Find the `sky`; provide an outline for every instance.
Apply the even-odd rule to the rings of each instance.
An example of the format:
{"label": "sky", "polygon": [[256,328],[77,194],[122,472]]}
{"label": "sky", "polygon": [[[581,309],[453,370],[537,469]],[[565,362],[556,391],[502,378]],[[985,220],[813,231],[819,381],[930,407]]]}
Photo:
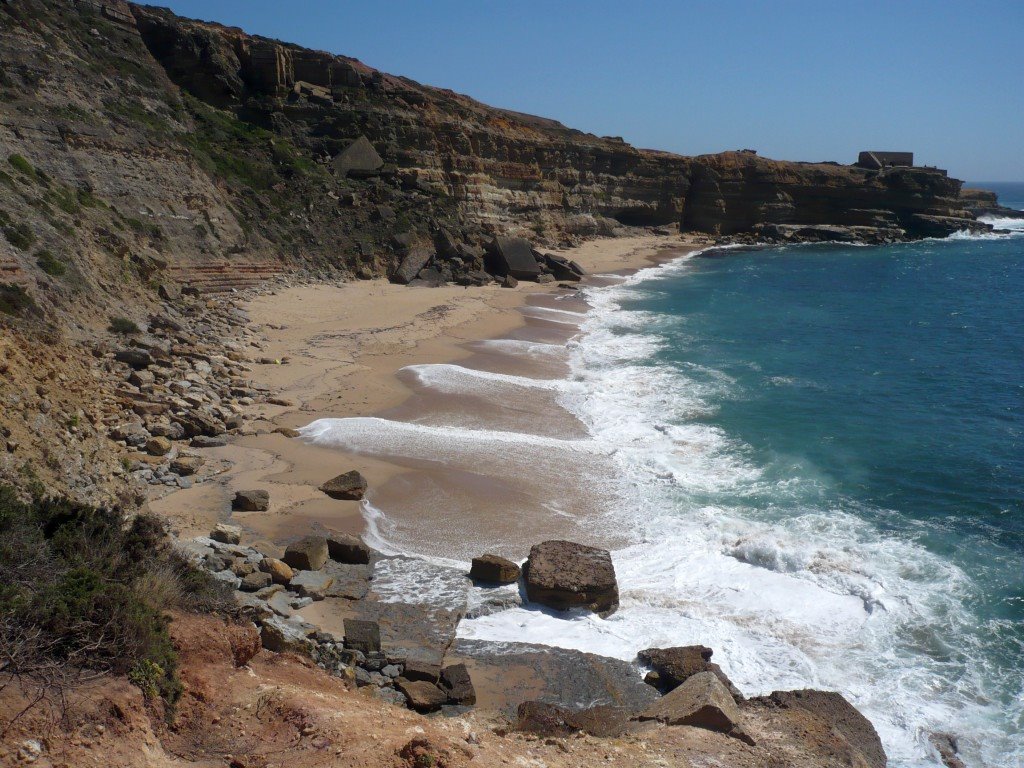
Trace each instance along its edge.
{"label": "sky", "polygon": [[221,22],[253,33],[353,57],[386,72],[463,93],[491,105],[553,118],[571,127],[600,135],[620,136],[633,145],[692,155],[747,147],[777,159],[853,162],[861,149],[914,151],[916,163],[945,167],[958,178],[976,181],[1024,181],[1024,0],[929,0],[787,0],[649,1],[431,0],[292,0],[154,0],[182,15]]}

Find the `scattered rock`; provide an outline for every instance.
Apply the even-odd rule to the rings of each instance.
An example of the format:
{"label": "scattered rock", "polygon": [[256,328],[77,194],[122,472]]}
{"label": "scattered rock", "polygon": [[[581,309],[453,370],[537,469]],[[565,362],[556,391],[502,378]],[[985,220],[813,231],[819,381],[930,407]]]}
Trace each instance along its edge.
{"label": "scattered rock", "polygon": [[740,713],[737,705],[728,690],[712,672],[702,672],[690,677],[681,685],[642,712],[636,719],[643,720],[654,720],[670,725],[688,725],[728,734],[751,744],[752,740],[742,730]]}
{"label": "scattered rock", "polygon": [[534,256],[529,242],[522,238],[498,236],[492,240],[488,247],[485,263],[488,272],[501,276],[511,276],[516,279],[536,279],[540,274],[540,267]]}
{"label": "scattered rock", "polygon": [[411,681],[426,681],[432,683],[437,683],[441,674],[441,666],[418,658],[411,658],[406,661],[403,677]]}
{"label": "scattered rock", "polygon": [[285,427],[279,427],[274,430],[275,433],[281,434],[286,437],[291,438],[298,438],[301,434],[299,430],[293,428]]}
{"label": "scattered rock", "polygon": [[357,177],[377,172],[385,163],[365,135],[359,137],[333,158],[332,165],[336,174],[340,177],[350,176]]}
{"label": "scattered rock", "polygon": [[442,670],[440,678],[440,686],[447,694],[449,703],[461,705],[474,705],[476,701],[476,695],[467,666],[461,663],[446,667]]}
{"label": "scattered rock", "polygon": [[427,264],[433,256],[433,250],[423,247],[412,247],[403,259],[395,273],[391,276],[391,280],[396,283],[403,284],[410,284]]}
{"label": "scattered rock", "polygon": [[965,763],[959,758],[958,753],[959,752],[957,739],[954,735],[947,733],[936,732],[929,735],[929,740],[939,753],[939,757],[947,768],[966,768]]}
{"label": "scattered rock", "polygon": [[151,354],[146,350],[136,347],[129,347],[115,352],[115,359],[120,362],[124,363],[137,370],[145,369],[154,362]]}
{"label": "scattered rock", "polygon": [[294,590],[303,596],[311,598],[316,601],[324,599],[327,590],[333,583],[333,577],[320,571],[303,570],[295,574],[289,583],[289,588]]}
{"label": "scattered rock", "polygon": [[232,509],[235,511],[266,511],[269,507],[269,492],[265,490],[244,490],[237,491],[232,502]]}
{"label": "scattered rock", "polygon": [[309,571],[316,571],[323,567],[328,558],[328,550],[327,541],[323,536],[310,535],[288,545],[283,558],[284,562],[294,569]]}
{"label": "scattered rock", "polygon": [[209,538],[221,543],[237,545],[240,542],[242,531],[241,527],[224,523],[218,523],[210,533]]}
{"label": "scattered rock", "polygon": [[506,275],[502,280],[500,284],[502,288],[518,288],[518,280],[510,275]]}
{"label": "scattered rock", "polygon": [[655,686],[664,693],[672,691],[693,675],[702,672],[713,672],[726,687],[738,702],[743,701],[743,697],[717,664],[710,662],[713,653],[713,649],[700,645],[658,649],[646,649],[639,652],[638,656],[641,662],[652,667],[657,678]]}
{"label": "scattered rock", "polygon": [[223,447],[227,445],[227,439],[222,436],[213,437],[200,435],[191,438],[190,446],[194,448],[210,448]]}
{"label": "scattered rock", "polygon": [[274,583],[284,585],[288,584],[294,576],[294,571],[290,566],[278,559],[267,557],[259,564],[262,571],[270,574]]}
{"label": "scattered rock", "polygon": [[327,538],[327,544],[330,559],[340,564],[369,564],[371,557],[371,549],[360,538],[345,534],[331,536]]}
{"label": "scattered rock", "polygon": [[205,461],[202,457],[196,456],[179,456],[170,462],[170,471],[184,477],[194,475],[203,465]]}
{"label": "scattered rock", "polygon": [[469,577],[477,581],[496,584],[511,584],[517,582],[520,576],[521,569],[516,563],[496,555],[486,554],[481,556],[473,558]]}
{"label": "scattered rock", "polygon": [[629,725],[629,712],[621,708],[603,705],[576,711],[540,701],[526,701],[518,706],[515,727],[517,731],[545,737],[565,737],[581,732],[601,738],[614,738],[624,733]]}
{"label": "scattered rock", "polygon": [[240,589],[245,592],[256,592],[271,585],[273,576],[269,572],[256,571],[244,576],[241,579]]}
{"label": "scattered rock", "polygon": [[360,651],[364,653],[375,653],[381,651],[380,628],[378,622],[345,618],[344,622],[345,638],[344,643],[346,648]]}
{"label": "scattered rock", "polygon": [[319,490],[332,498],[340,500],[358,500],[362,499],[367,489],[367,480],[357,471],[353,470],[337,476],[321,485]]}
{"label": "scattered rock", "polygon": [[409,707],[420,713],[425,713],[437,711],[448,701],[448,695],[435,684],[424,681],[411,681],[400,676],[395,682],[395,686],[406,696]]}
{"label": "scattered rock", "polygon": [[308,638],[315,629],[312,625],[290,621],[284,618],[276,616],[272,616],[263,620],[261,628],[261,636],[262,646],[268,650],[279,653],[283,652],[308,653],[314,645]]}
{"label": "scattered rock", "polygon": [[151,437],[146,444],[145,449],[148,454],[154,456],[166,456],[171,450],[173,446],[170,440],[165,437]]}
{"label": "scattered rock", "polygon": [[614,568],[608,551],[567,541],[553,540],[533,546],[523,570],[528,599],[561,611],[579,607],[587,608],[606,618],[618,608],[618,590]]}

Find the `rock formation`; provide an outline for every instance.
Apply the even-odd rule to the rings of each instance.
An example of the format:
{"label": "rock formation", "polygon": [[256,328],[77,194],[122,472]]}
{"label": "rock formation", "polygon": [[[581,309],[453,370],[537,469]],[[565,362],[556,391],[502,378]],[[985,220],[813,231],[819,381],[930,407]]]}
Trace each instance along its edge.
{"label": "rock formation", "polygon": [[585,608],[607,617],[617,609],[619,600],[618,589],[614,568],[608,551],[571,542],[554,540],[534,545],[522,570],[529,600],[560,610]]}

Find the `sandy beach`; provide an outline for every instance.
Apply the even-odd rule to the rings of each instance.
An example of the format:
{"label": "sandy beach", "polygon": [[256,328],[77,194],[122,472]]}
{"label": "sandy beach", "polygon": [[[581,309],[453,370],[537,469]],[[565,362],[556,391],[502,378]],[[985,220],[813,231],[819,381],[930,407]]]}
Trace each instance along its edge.
{"label": "sandy beach", "polygon": [[[413,394],[405,367],[458,361],[483,354],[470,348],[474,341],[510,337],[532,323],[531,337],[562,344],[577,331],[577,326],[528,317],[522,310],[528,302],[578,312],[587,307],[570,292],[551,284],[522,283],[514,290],[494,285],[483,287],[410,288],[377,280],[334,285],[313,285],[294,287],[254,297],[246,307],[253,324],[262,328],[266,340],[261,349],[253,351],[252,382],[271,388],[276,403],[251,406],[246,414],[247,430],[224,447],[198,450],[219,474],[214,479],[151,501],[150,508],[169,519],[180,536],[205,535],[215,522],[228,520],[245,528],[247,539],[272,552],[288,541],[313,530],[361,534],[367,526],[360,502],[332,500],[317,489],[321,482],[354,468],[367,477],[375,503],[390,511],[407,509],[425,494],[440,502],[457,484],[462,492],[478,480],[446,472],[443,477],[414,462],[387,460],[309,444],[274,430],[302,427],[316,420],[381,414],[400,419],[441,411],[452,403]],[[626,273],[705,244],[676,235],[597,239],[560,253],[579,262],[593,279],[604,273]],[[236,489],[267,488],[271,500],[268,512],[230,512],[230,500]],[[563,410],[551,408],[547,425],[555,434],[569,436],[581,429]],[[513,375],[544,375],[543,366],[517,371],[504,361],[476,360],[478,367],[498,369]],[[411,510],[407,521],[437,535],[436,523]],[[496,496],[494,487],[474,487],[470,496],[485,505]],[[501,489],[502,504],[515,503],[517,493],[510,487]],[[501,527],[492,531],[496,549],[501,549]],[[473,408],[468,400],[457,407]]]}

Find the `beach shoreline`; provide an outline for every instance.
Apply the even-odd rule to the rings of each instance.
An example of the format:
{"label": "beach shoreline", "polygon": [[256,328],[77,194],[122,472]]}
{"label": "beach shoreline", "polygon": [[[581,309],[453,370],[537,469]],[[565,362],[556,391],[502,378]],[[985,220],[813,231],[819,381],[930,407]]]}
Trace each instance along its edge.
{"label": "beach shoreline", "polygon": [[[265,339],[251,365],[251,384],[274,393],[268,402],[245,407],[246,427],[224,447],[198,449],[217,477],[149,501],[150,509],[167,519],[180,537],[205,536],[218,521],[243,526],[245,538],[269,553],[280,553],[286,543],[310,532],[364,534],[368,527],[361,502],[333,500],[318,490],[320,483],[354,468],[367,477],[371,490],[392,480],[401,469],[389,461],[314,445],[290,433],[319,419],[375,415],[402,407],[414,394],[397,373],[406,366],[453,363],[471,356],[470,343],[510,336],[528,322],[521,309],[536,296],[571,294],[555,284],[520,283],[513,291],[499,286],[412,288],[377,280],[330,285],[316,284],[289,287],[250,297],[245,306],[253,326],[261,330]],[[708,246],[708,238],[676,235],[645,235],[591,240],[558,253],[581,264],[591,280],[605,274],[626,274]],[[271,506],[264,512],[229,512],[233,492],[253,488],[269,490]]]}

